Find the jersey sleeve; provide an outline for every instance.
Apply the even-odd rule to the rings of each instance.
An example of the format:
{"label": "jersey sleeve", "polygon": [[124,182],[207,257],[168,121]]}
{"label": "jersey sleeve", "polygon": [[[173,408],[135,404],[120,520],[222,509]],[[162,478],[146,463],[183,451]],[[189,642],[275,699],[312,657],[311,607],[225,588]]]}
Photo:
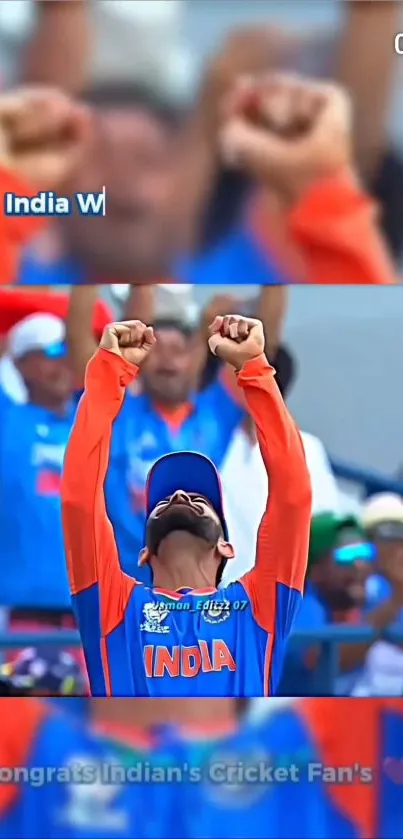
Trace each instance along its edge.
{"label": "jersey sleeve", "polygon": [[106,350],[100,349],[93,357],[87,367],[84,393],[79,404],[74,424],[66,451],[62,481],[62,510],[65,545],[70,586],[84,647],[87,652],[90,645],[96,643],[97,624],[102,639],[121,622],[131,592],[136,582],[121,571],[112,525],[106,513],[104,493],[104,483],[108,466],[113,423],[122,405],[126,385],[136,376],[137,368]]}
{"label": "jersey sleeve", "polygon": [[43,225],[43,218],[32,216],[10,217],[5,214],[5,193],[13,193],[20,196],[33,197],[37,191],[7,169],[0,169],[0,191],[2,198],[0,206],[0,285],[11,285],[16,282],[21,248]]}
{"label": "jersey sleeve", "polygon": [[[29,765],[31,755],[37,743],[41,727],[49,714],[49,708],[45,703],[34,698],[12,698],[2,697],[1,702],[2,712],[0,716],[0,741],[2,768],[6,770]],[[4,783],[0,783],[0,836],[10,836],[10,832],[4,830],[12,811],[24,806],[23,799],[27,785],[19,783]],[[22,836],[17,830],[15,836]]]}
{"label": "jersey sleeve", "polygon": [[258,532],[255,567],[240,580],[250,599],[254,617],[258,624],[275,639],[287,636],[302,596],[307,564],[312,500],[310,479],[300,434],[284,403],[274,378],[275,372],[264,356],[246,363],[238,376],[238,384],[243,388],[250,414],[255,422],[260,450],[268,477],[269,493],[267,504]]}
{"label": "jersey sleeve", "polygon": [[290,215],[289,226],[292,240],[301,249],[306,265],[306,283],[322,285],[392,285],[398,282],[397,275],[376,222],[376,206],[359,187],[352,175],[343,174],[319,183],[307,191]]}

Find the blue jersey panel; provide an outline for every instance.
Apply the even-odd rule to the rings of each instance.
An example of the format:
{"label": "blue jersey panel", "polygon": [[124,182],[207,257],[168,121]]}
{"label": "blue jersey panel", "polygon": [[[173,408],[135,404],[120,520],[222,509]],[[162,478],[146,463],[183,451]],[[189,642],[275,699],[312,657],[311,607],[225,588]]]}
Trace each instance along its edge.
{"label": "blue jersey panel", "polygon": [[207,594],[192,592],[164,594],[155,589],[137,585],[131,596],[124,620],[106,639],[107,656],[113,695],[125,695],[132,684],[134,696],[261,696],[265,690],[265,684],[270,667],[269,655],[271,647],[269,635],[255,622],[248,597],[241,583],[234,583],[226,588]]}

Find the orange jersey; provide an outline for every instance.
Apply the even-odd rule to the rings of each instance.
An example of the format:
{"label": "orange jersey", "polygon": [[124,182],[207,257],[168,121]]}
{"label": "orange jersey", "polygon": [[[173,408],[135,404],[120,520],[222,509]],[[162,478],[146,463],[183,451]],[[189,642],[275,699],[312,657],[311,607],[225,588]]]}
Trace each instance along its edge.
{"label": "orange jersey", "polygon": [[122,572],[111,523],[106,514],[104,491],[113,423],[122,405],[125,387],[137,373],[137,369],[109,351],[99,350],[87,367],[86,384],[66,453],[62,486],[63,524],[71,590],[83,644],[93,695],[160,696],[252,696],[274,693],[279,680],[286,641],[302,595],[307,562],[311,509],[310,480],[300,435],[282,399],[274,379],[274,371],[263,356],[246,363],[237,378],[256,426],[262,455],[270,481],[269,501],[258,532],[255,568],[237,582],[221,589],[167,591],[142,585]]}

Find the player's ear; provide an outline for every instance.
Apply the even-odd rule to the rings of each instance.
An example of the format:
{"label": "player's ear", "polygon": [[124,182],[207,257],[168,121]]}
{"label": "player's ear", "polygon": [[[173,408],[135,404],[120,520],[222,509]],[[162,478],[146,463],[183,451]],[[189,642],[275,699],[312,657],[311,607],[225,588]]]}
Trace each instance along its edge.
{"label": "player's ear", "polygon": [[138,565],[141,566],[150,562],[151,556],[149,549],[145,546],[140,552],[139,554]]}
{"label": "player's ear", "polygon": [[236,556],[232,544],[220,538],[217,544],[217,551],[222,559],[229,560],[227,559],[232,559]]}

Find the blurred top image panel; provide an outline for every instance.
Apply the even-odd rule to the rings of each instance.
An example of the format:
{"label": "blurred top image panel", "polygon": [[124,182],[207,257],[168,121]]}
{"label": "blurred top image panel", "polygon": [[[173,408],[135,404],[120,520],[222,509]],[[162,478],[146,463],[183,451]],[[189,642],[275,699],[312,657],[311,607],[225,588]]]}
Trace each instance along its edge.
{"label": "blurred top image panel", "polygon": [[399,285],[403,232],[403,130],[400,85],[402,59],[396,45],[403,18],[398,0],[313,1],[235,0],[51,0],[0,3],[0,246],[1,250],[0,285],[148,284],[153,283],[280,285],[284,284]]}

